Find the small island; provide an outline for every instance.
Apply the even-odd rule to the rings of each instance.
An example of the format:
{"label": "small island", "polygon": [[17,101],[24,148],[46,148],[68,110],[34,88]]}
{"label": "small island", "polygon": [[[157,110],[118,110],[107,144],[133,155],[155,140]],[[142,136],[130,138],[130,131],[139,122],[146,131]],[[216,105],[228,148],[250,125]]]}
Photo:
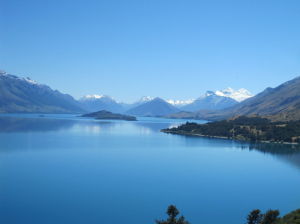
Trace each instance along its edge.
{"label": "small island", "polygon": [[131,121],[135,121],[137,120],[136,117],[132,116],[126,115],[115,113],[110,112],[105,110],[101,110],[101,111],[85,114],[80,117],[92,117],[96,119],[103,120],[122,120]]}
{"label": "small island", "polygon": [[241,116],[233,119],[214,122],[210,122],[205,124],[200,124],[188,122],[178,127],[171,128],[167,129],[163,129],[160,131],[167,133],[198,136],[240,140],[243,141],[260,142],[300,144],[300,121],[276,122],[271,121],[266,118],[256,117],[251,117]]}

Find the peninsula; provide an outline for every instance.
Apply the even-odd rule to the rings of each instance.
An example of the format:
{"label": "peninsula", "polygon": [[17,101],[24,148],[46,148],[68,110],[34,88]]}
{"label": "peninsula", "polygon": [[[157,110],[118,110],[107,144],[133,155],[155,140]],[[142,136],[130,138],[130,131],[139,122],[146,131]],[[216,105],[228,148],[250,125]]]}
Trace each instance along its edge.
{"label": "peninsula", "polygon": [[239,140],[243,141],[260,142],[288,143],[293,144],[300,144],[300,121],[273,122],[265,118],[257,117],[251,117],[241,116],[233,119],[214,122],[210,122],[205,124],[200,124],[188,122],[180,126],[167,129],[163,129],[160,131],[167,133],[198,136],[205,137],[209,137],[231,139]]}

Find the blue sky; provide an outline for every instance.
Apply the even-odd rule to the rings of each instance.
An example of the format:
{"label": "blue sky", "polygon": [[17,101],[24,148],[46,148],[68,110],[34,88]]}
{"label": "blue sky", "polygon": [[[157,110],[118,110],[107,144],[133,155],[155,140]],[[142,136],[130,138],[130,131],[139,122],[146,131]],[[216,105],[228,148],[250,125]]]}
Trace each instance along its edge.
{"label": "blue sky", "polygon": [[223,89],[229,86],[235,88],[246,88],[256,94],[269,86],[274,87],[279,84],[300,75],[300,0],[270,1],[233,1],[147,0],[106,1],[32,0],[21,1],[13,0],[0,0],[0,68],[10,73],[29,77],[75,97],[94,93],[111,95],[117,99],[130,102],[146,95],[180,99],[194,98],[209,90]]}

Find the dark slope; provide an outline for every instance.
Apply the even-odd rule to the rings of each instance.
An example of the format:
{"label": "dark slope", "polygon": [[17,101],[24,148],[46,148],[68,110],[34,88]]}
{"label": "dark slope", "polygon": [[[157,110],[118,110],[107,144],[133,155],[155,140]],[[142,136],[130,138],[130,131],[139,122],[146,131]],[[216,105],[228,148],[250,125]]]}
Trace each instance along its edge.
{"label": "dark slope", "polygon": [[28,78],[20,78],[16,76],[7,74],[2,72],[0,75],[0,112],[3,113],[66,113],[79,113],[84,111],[79,104],[74,98],[67,94],[63,94],[56,90],[52,90],[49,86],[39,84]]}

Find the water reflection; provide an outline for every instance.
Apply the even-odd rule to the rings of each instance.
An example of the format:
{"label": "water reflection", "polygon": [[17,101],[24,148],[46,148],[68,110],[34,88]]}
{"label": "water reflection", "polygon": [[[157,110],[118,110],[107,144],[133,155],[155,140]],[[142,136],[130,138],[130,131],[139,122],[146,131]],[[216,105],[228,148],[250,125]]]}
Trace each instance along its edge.
{"label": "water reflection", "polygon": [[[177,126],[185,122],[186,121],[180,120],[161,119],[155,118],[141,118],[137,121],[131,122],[111,120],[112,121],[102,120],[96,120],[88,118],[81,118],[76,115],[44,115],[42,116],[37,114],[31,115],[33,114],[9,114],[7,115],[5,114],[0,116],[0,132],[6,132],[4,133],[15,132],[37,132],[57,131],[63,129],[82,129],[88,131],[86,132],[99,133],[103,129],[109,129],[116,128],[121,126],[125,126],[129,127],[134,128],[147,134],[155,132],[158,132],[162,129]],[[203,123],[205,121],[199,121],[199,123]]]}
{"label": "water reflection", "polygon": [[299,168],[300,168],[300,146],[298,145],[288,144],[262,143],[258,143],[256,144],[250,144],[249,146],[249,150],[255,150],[261,152],[265,154],[270,154],[279,159]]}
{"label": "water reflection", "polygon": [[[74,147],[73,142],[77,142],[78,147],[81,147],[80,138],[83,135],[99,136],[102,134],[116,134],[124,136],[129,135],[149,135],[158,134],[160,130],[168,127],[177,126],[185,121],[158,119],[142,119],[136,122],[116,121],[104,121],[89,119],[83,119],[73,116],[64,116],[62,117],[38,117],[26,117],[0,116],[0,133],[6,134],[13,133],[50,132],[56,133],[56,135],[51,138],[56,139],[57,143],[55,147],[62,143],[57,140],[61,138],[61,140],[66,147],[69,143],[70,148]],[[182,136],[174,135],[173,141],[178,141],[178,145],[183,143],[187,147],[218,147],[233,150],[239,149],[259,152],[270,155],[295,165],[300,169],[300,146],[298,145],[259,143],[248,143],[222,139],[206,138],[202,138],[190,136]],[[5,136],[0,136],[2,140],[1,146],[2,150],[6,149],[13,150],[14,148],[15,142]],[[63,139],[58,133],[63,131],[63,132],[80,133],[80,136],[76,136],[76,140],[68,141]],[[39,145],[37,140],[33,140],[28,143],[28,148],[34,149],[36,143],[36,148],[47,147],[42,141]],[[26,141],[32,137],[26,136]],[[14,135],[9,137],[14,139]],[[15,147],[19,149],[21,147]]]}
{"label": "water reflection", "polygon": [[43,131],[41,132],[52,131],[56,131],[62,129],[67,129],[73,126],[75,121],[71,120],[58,119],[38,118],[29,118],[7,117],[0,117],[0,132],[10,133],[13,132],[36,132]]}
{"label": "water reflection", "polygon": [[277,154],[286,155],[290,154],[291,155],[300,153],[300,145],[292,144],[285,144],[267,143],[252,143],[248,145],[249,150],[257,150],[262,152],[265,153]]}
{"label": "water reflection", "polygon": [[118,124],[114,122],[104,121],[98,121],[91,119],[85,119],[70,117],[65,118],[43,117],[20,117],[0,116],[0,133],[10,133],[33,132],[45,132],[62,131],[60,130],[69,131],[82,131],[90,133],[100,133],[101,129],[110,129]]}
{"label": "water reflection", "polygon": [[[267,143],[253,143],[243,142],[227,139],[212,138],[206,137],[189,136],[175,135],[183,140],[186,147],[191,148],[191,147],[196,148],[198,147],[199,149],[209,147],[224,149],[232,151],[233,150],[239,150],[253,152],[257,152],[272,156],[285,162],[287,162],[291,165],[295,166],[300,169],[300,145],[296,144],[289,144]],[[166,134],[169,135],[174,135],[172,134]]]}
{"label": "water reflection", "polygon": [[171,127],[178,126],[178,124],[176,123],[171,123],[173,124],[168,123],[164,123],[160,122],[162,123],[145,122],[141,121],[142,122],[136,122],[133,124],[140,128],[143,128],[149,132],[147,133],[156,132],[160,132],[161,129],[169,128]]}

